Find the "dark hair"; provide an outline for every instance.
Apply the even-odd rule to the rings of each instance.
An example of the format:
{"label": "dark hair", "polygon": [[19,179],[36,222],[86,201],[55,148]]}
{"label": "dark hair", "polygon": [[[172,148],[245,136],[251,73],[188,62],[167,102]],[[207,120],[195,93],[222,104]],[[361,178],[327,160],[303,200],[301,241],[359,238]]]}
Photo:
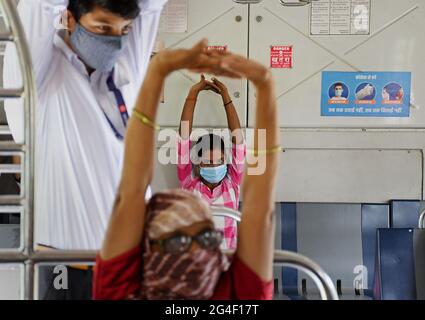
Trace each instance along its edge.
{"label": "dark hair", "polygon": [[77,21],[85,14],[89,13],[93,10],[96,5],[108,11],[125,19],[131,20],[136,18],[140,12],[140,8],[138,4],[138,0],[70,0],[68,8],[74,17]]}
{"label": "dark hair", "polygon": [[208,135],[204,135],[199,138],[195,145],[198,149],[197,153],[198,157],[202,157],[203,155],[202,151],[205,150],[212,150],[219,149],[220,147],[221,152],[225,153],[225,145],[224,140],[220,136],[213,134],[206,134]]}
{"label": "dark hair", "polygon": [[341,83],[335,83],[334,88],[334,89],[338,86],[344,87],[343,86],[343,84]]}

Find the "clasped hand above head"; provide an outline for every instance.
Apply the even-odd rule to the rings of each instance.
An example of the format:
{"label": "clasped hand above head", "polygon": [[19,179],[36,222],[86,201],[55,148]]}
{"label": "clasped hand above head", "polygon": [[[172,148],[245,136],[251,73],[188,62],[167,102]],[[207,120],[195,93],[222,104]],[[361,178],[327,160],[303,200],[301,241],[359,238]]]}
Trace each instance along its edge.
{"label": "clasped hand above head", "polygon": [[[269,70],[264,66],[245,57],[226,51],[212,50],[208,50],[207,46],[208,44],[207,40],[202,40],[190,49],[186,49],[166,50],[161,52],[154,57],[151,64],[151,68],[154,68],[158,74],[165,77],[176,70],[185,69],[197,73],[205,73],[237,79],[246,78],[251,81],[258,87],[271,82],[271,76]],[[226,87],[216,79],[212,81],[208,81],[203,77],[200,84],[200,88],[211,90],[221,93]]]}

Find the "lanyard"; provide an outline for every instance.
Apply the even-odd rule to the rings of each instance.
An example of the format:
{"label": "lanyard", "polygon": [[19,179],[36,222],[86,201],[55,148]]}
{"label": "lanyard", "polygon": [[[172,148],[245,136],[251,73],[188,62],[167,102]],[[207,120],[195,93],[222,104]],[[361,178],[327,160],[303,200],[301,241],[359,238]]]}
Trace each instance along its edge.
{"label": "lanyard", "polygon": [[[117,107],[120,113],[123,124],[125,128],[126,128],[129,118],[129,117],[126,105],[123,97],[121,92],[116,86],[113,80],[113,73],[112,71],[107,80],[107,85],[109,90],[114,93],[115,98],[117,103]],[[108,117],[104,111],[104,113],[106,118],[111,128],[114,132],[115,136],[120,140],[124,140],[124,138],[122,134],[121,135]]]}

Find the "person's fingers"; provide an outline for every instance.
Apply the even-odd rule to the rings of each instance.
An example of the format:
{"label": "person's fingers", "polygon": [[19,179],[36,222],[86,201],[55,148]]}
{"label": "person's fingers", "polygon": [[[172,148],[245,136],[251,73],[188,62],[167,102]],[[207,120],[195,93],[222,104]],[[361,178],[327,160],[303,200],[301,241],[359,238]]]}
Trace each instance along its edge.
{"label": "person's fingers", "polygon": [[205,54],[201,54],[197,56],[196,61],[192,61],[192,62],[188,68],[189,70],[193,70],[198,73],[206,73],[218,76],[225,75],[223,76],[234,78],[240,78],[239,73],[233,72],[230,67],[227,70],[222,67],[223,56],[213,56]]}
{"label": "person's fingers", "polygon": [[207,86],[206,90],[212,91],[218,94],[220,91],[218,89],[211,86]]}
{"label": "person's fingers", "polygon": [[212,80],[216,85],[220,87],[225,88],[224,82],[223,84],[221,81],[214,77],[213,79],[212,77]]}
{"label": "person's fingers", "polygon": [[203,39],[196,43],[190,50],[191,56],[196,56],[200,54],[205,52],[207,49],[208,44],[208,40],[207,39]]}
{"label": "person's fingers", "polygon": [[206,53],[209,56],[216,57],[220,57],[227,56],[229,53],[226,51],[214,49],[209,49],[211,50],[207,50]]}
{"label": "person's fingers", "polygon": [[209,57],[205,55],[200,55],[197,60],[196,63],[193,64],[192,68],[197,69],[201,69],[203,68],[207,70],[212,69],[220,68],[221,61],[217,58]]}
{"label": "person's fingers", "polygon": [[225,68],[226,69],[237,71],[239,73],[241,73],[246,74],[250,69],[250,65],[249,60],[243,57],[235,55],[230,55],[223,57],[221,60],[221,67]]}
{"label": "person's fingers", "polygon": [[258,83],[266,80],[270,77],[270,73],[268,69],[263,65],[255,61],[250,60],[245,57],[234,54],[226,56],[221,59],[221,68],[231,72],[235,73],[252,81]]}
{"label": "person's fingers", "polygon": [[230,64],[221,64],[220,68],[226,73],[230,73],[235,75],[240,78],[246,78],[246,72],[243,72],[239,70],[241,68],[235,68],[234,65]]}
{"label": "person's fingers", "polygon": [[207,82],[207,86],[219,92],[220,92],[220,87],[219,87],[212,82],[208,81]]}

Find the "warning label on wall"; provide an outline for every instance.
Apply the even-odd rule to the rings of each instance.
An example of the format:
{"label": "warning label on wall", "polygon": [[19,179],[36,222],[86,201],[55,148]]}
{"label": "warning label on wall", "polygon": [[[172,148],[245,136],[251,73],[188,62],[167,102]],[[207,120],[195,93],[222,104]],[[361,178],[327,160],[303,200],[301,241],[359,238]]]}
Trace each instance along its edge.
{"label": "warning label on wall", "polygon": [[370,35],[370,16],[371,0],[319,0],[311,2],[310,31],[311,35]]}
{"label": "warning label on wall", "polygon": [[273,68],[292,68],[293,66],[293,47],[291,46],[271,46],[270,53],[270,67]]}
{"label": "warning label on wall", "polygon": [[212,46],[208,46],[207,49],[208,50],[226,51],[227,51],[227,44],[226,46],[220,45],[210,45]]}

